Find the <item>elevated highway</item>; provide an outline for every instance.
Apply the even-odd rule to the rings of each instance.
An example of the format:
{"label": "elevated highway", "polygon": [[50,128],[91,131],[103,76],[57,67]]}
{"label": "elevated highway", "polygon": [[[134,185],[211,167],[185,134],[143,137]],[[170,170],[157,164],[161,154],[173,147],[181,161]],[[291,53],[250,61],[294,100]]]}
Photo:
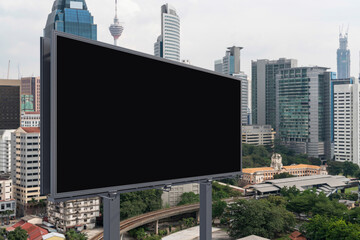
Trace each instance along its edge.
{"label": "elevated highway", "polygon": [[[198,212],[200,208],[200,203],[195,203],[197,204],[192,204],[172,207],[151,212],[140,215],[121,221],[120,222],[120,235],[121,235],[130,230],[146,224],[152,223],[156,223],[156,233],[158,229],[158,220],[165,219],[174,216],[185,214],[185,213]],[[249,197],[241,197],[235,198],[224,199],[225,202],[230,203],[238,199],[249,199]],[[102,232],[89,240],[103,240],[103,232]]]}

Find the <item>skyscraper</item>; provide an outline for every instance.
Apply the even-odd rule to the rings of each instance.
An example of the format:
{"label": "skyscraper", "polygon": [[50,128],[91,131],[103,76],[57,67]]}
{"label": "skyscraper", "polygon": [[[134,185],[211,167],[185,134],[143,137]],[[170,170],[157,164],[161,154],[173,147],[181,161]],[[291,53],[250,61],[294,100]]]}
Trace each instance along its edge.
{"label": "skyscraper", "polygon": [[277,138],[280,139],[281,144],[288,146],[298,153],[304,153],[311,157],[327,160],[331,160],[331,144],[330,109],[330,99],[331,93],[330,86],[331,72],[327,72],[327,68],[321,67],[297,67],[280,70],[276,76],[276,120]]}
{"label": "skyscraper", "polygon": [[221,59],[214,61],[214,71],[220,73],[227,75],[233,76],[241,80],[241,102],[242,108],[241,112],[242,124],[245,125],[250,124],[247,118],[248,112],[248,78],[246,74],[240,70],[240,50],[244,48],[240,47],[233,46],[226,49],[225,56]]}
{"label": "skyscraper", "polygon": [[176,61],[180,61],[180,19],[174,7],[168,4],[161,5],[161,35],[157,39],[156,43],[154,45],[154,55],[160,57]]}
{"label": "skyscraper", "polygon": [[222,70],[224,74],[233,75],[231,74],[236,74],[240,72],[240,50],[244,48],[242,47],[238,47],[234,46],[232,47],[228,47],[228,51],[227,49],[226,54],[223,58],[222,65]]}
{"label": "skyscraper", "polygon": [[348,47],[348,33],[347,31],[344,35],[341,31],[339,37],[339,47],[337,50],[337,77],[340,79],[349,78],[350,76],[350,50],[346,47]]}
{"label": "skyscraper", "polygon": [[114,40],[114,45],[117,45],[117,40],[121,35],[124,29],[122,25],[120,23],[117,16],[117,0],[115,0],[115,12],[114,23],[110,25],[109,29],[112,36],[113,36]]}
{"label": "skyscraper", "polygon": [[44,37],[51,37],[52,30],[55,30],[72,34],[94,40],[97,40],[97,26],[98,25],[94,24],[93,17],[88,10],[85,0],[55,0],[53,4],[52,11],[49,15],[44,30]]}
{"label": "skyscraper", "polygon": [[252,97],[251,95],[252,103],[252,124],[257,125],[269,125],[276,130],[276,93],[275,95],[276,87],[276,73],[282,69],[296,67],[297,65],[297,60],[293,59],[280,58],[279,60],[271,60],[265,59],[254,61],[253,60],[251,65],[252,73]]}
{"label": "skyscraper", "polygon": [[360,128],[359,108],[360,98],[360,90],[358,81],[354,81],[354,84],[343,84],[334,86],[334,153],[336,161],[350,161],[358,165],[360,164],[360,153],[359,142],[360,136],[359,132]]}

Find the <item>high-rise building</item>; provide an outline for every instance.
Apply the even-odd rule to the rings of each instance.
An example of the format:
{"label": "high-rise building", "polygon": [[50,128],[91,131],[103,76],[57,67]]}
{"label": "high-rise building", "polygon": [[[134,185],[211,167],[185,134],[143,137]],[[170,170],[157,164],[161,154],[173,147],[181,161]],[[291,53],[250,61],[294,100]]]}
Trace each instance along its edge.
{"label": "high-rise building", "polygon": [[114,23],[110,25],[109,30],[114,39],[114,45],[117,45],[117,40],[121,35],[124,29],[125,28],[121,25],[117,16],[117,0],[115,0],[115,12]]}
{"label": "high-rise building", "polygon": [[94,19],[87,7],[85,0],[55,0],[53,4],[52,11],[48,16],[45,28],[44,29],[44,37],[48,37],[51,38],[51,31],[55,30],[72,34],[94,40],[97,40],[97,25],[94,23]]}
{"label": "high-rise building", "polygon": [[251,105],[252,109],[252,124],[257,125],[269,125],[276,130],[276,93],[275,95],[276,87],[276,73],[282,69],[296,67],[297,65],[297,60],[293,59],[280,58],[279,60],[271,60],[263,59],[255,61],[252,61],[251,65],[252,73],[251,83],[252,93],[251,99],[252,103]]}
{"label": "high-rise building", "polygon": [[340,32],[339,37],[339,47],[337,50],[337,76],[339,79],[343,79],[351,77],[350,76],[350,51],[348,48],[348,31],[344,34]]}
{"label": "high-rise building", "polygon": [[10,173],[11,171],[11,160],[14,153],[13,152],[11,146],[11,135],[15,130],[16,129],[12,130],[0,130],[0,173]]}
{"label": "high-rise building", "polygon": [[40,77],[24,77],[20,79],[21,83],[21,110],[24,111],[30,112],[31,111],[40,111]]}
{"label": "high-rise building", "polygon": [[246,74],[240,70],[240,50],[244,48],[234,46],[232,47],[228,47],[224,57],[218,60],[215,60],[214,64],[214,68],[215,72],[221,73],[227,75],[233,76],[241,80],[241,102],[242,108],[241,112],[242,124],[245,125],[250,124],[247,118],[248,112],[248,78]]}
{"label": "high-rise building", "polygon": [[239,73],[235,73],[231,75],[241,80],[241,121],[242,125],[246,125],[250,124],[248,120],[248,79],[247,75],[243,72],[240,71]]}
{"label": "high-rise building", "polygon": [[336,77],[336,73],[334,72],[332,72],[331,77],[331,139],[332,143],[334,140],[334,87],[337,85],[352,84],[355,82],[355,78],[353,77],[342,79],[337,79]]}
{"label": "high-rise building", "polygon": [[222,60],[222,70],[223,74],[232,75],[232,74],[236,74],[240,72],[240,50],[244,48],[242,47],[238,47],[234,46],[232,47],[228,47],[228,50],[227,50],[225,55]]}
{"label": "high-rise building", "polygon": [[167,3],[161,6],[161,35],[157,38],[157,42],[154,45],[154,55],[160,57],[176,61],[180,61],[180,19],[177,13],[175,8]]}
{"label": "high-rise building", "polygon": [[331,160],[331,133],[330,114],[331,90],[330,83],[331,73],[324,67],[299,67],[279,70],[276,76],[276,127],[277,137],[283,145],[290,147],[297,152],[306,154],[310,157],[319,158],[325,160]]}
{"label": "high-rise building", "polygon": [[334,153],[336,161],[349,161],[355,164],[360,165],[360,149],[359,145],[360,133],[360,120],[359,116],[360,102],[360,93],[359,82],[355,80],[354,84],[343,84],[334,86]]}
{"label": "high-rise building", "polygon": [[20,107],[21,107],[20,100],[20,92],[21,87],[20,84],[20,80],[4,80],[0,79],[0,130],[13,129],[17,129],[20,125],[20,116],[21,112]]}
{"label": "high-rise building", "polygon": [[20,215],[24,215],[26,212],[27,205],[33,198],[38,201],[42,199],[46,199],[46,196],[40,196],[40,127],[20,127],[12,134],[11,141],[12,151],[17,153],[12,156],[11,170],[11,174],[13,182],[13,186],[14,196],[17,202],[17,209]]}

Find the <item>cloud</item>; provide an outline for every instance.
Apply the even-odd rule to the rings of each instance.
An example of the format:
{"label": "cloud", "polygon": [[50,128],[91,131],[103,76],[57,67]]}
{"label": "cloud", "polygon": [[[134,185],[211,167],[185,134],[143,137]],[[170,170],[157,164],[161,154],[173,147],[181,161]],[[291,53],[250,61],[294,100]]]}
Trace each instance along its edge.
{"label": "cloud", "polygon": [[[336,72],[336,50],[338,46],[338,28],[341,24],[350,25],[349,32],[349,47],[352,55],[351,64],[352,75],[357,76],[359,70],[358,52],[360,48],[360,18],[358,11],[360,4],[359,0],[305,0],[301,1],[287,0],[228,0],[224,1],[212,0],[171,0],[167,1],[153,0],[118,0],[118,18],[123,22],[125,29],[118,42],[121,46],[153,55],[153,45],[160,32],[161,23],[160,14],[160,7],[167,2],[175,7],[180,17],[181,23],[181,58],[189,59],[193,65],[213,69],[213,61],[223,57],[227,47],[235,45],[244,47],[241,57],[241,68],[250,76],[250,70],[251,60],[264,58],[275,59],[282,57],[298,59],[299,65],[317,65],[329,67]],[[19,64],[23,75],[40,74],[39,57],[39,40],[54,0],[6,0],[0,2],[0,53],[0,78],[7,74],[7,62],[11,58],[11,77],[17,77],[17,64]],[[108,29],[114,18],[114,0],[85,0],[98,28],[98,40],[112,44],[113,40]]]}

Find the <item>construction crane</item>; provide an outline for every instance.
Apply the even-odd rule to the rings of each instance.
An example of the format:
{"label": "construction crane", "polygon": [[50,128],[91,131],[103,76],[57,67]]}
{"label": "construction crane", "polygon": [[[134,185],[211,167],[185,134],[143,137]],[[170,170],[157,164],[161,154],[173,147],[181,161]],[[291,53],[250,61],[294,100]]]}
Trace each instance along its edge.
{"label": "construction crane", "polygon": [[8,68],[7,75],[7,79],[9,79],[10,63],[10,59],[8,62]]}

